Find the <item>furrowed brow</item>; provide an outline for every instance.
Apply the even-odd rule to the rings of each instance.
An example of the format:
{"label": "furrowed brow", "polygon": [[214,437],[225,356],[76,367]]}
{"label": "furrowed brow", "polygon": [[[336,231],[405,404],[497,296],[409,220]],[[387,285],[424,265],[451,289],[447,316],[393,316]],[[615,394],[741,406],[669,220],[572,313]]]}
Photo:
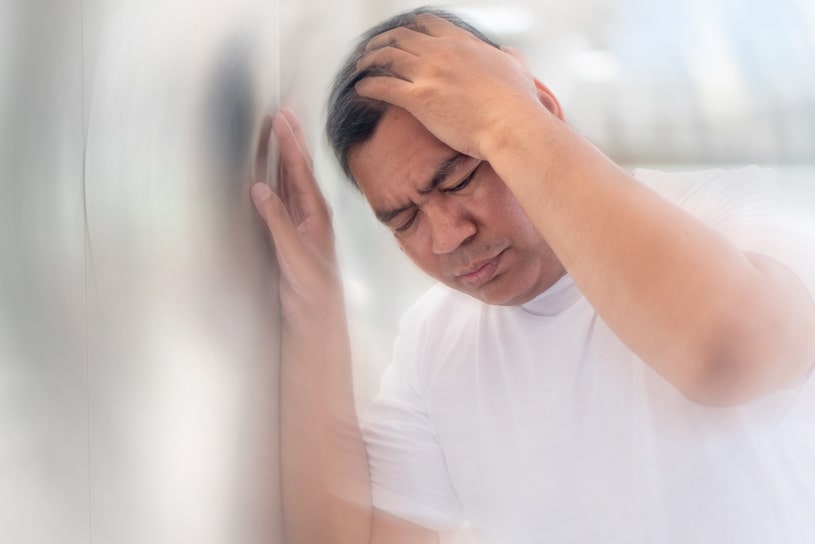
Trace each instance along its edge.
{"label": "furrowed brow", "polygon": [[419,189],[419,194],[428,194],[437,188],[452,172],[459,163],[468,157],[465,155],[457,152],[456,154],[442,162],[434,174],[427,186],[423,189]]}
{"label": "furrowed brow", "polygon": [[[443,161],[436,170],[428,184],[423,188],[418,190],[419,194],[425,195],[436,189],[452,172],[461,161],[468,158],[465,154],[458,153]],[[411,203],[410,204],[389,210],[375,210],[375,215],[380,222],[387,224],[399,215],[415,206],[415,204]]]}
{"label": "furrowed brow", "polygon": [[409,205],[400,207],[395,209],[379,211],[380,210],[375,211],[376,216],[379,221],[386,224],[393,220],[396,217],[414,206],[413,203]]}

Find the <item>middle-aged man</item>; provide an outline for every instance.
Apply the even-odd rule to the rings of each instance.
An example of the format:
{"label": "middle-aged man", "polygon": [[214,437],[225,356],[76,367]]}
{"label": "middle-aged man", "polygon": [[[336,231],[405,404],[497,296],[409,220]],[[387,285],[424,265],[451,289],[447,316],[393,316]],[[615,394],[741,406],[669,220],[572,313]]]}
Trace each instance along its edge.
{"label": "middle-aged man", "polygon": [[272,232],[282,271],[280,291],[285,320],[282,351],[283,468],[286,532],[289,542],[430,543],[467,522],[483,542],[760,543],[815,543],[815,321],[812,247],[796,247],[793,231],[772,213],[770,173],[758,168],[678,174],[622,170],[569,127],[555,95],[530,74],[522,60],[448,14],[424,9],[396,17],[369,31],[337,78],[329,105],[328,134],[343,167],[407,255],[438,282],[404,317],[393,360],[360,431],[353,408],[348,337],[328,211],[313,177],[305,141],[290,110],[275,115],[274,130],[282,151],[279,196],[263,185],[253,187],[254,200]]}

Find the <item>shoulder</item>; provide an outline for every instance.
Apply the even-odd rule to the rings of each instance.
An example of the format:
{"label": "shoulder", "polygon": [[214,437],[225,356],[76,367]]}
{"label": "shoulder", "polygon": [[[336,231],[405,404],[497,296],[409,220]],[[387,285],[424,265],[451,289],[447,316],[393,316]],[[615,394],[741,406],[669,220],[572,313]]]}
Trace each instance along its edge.
{"label": "shoulder", "polygon": [[713,168],[693,171],[671,172],[640,168],[634,170],[632,174],[638,180],[677,204],[692,207],[708,202],[727,200],[753,199],[757,196],[765,196],[778,192],[778,175],[775,169],[754,165],[729,169],[721,168]]}
{"label": "shoulder", "polygon": [[791,179],[774,169],[755,165],[734,169],[710,169],[693,172],[669,173],[652,170],[639,169],[632,172],[636,178],[715,229],[743,251],[759,254],[772,259],[792,272],[807,290],[812,300],[815,301],[815,216],[807,199],[797,197],[800,190]]}
{"label": "shoulder", "polygon": [[728,169],[718,168],[688,172],[668,173],[654,170],[638,169],[633,172],[635,178],[688,212],[725,234],[732,234],[738,239],[747,228],[757,234],[761,229],[775,228],[787,222],[788,212],[783,184],[776,170],[754,165],[740,168]]}
{"label": "shoulder", "polygon": [[474,337],[470,333],[479,321],[486,304],[467,295],[440,284],[436,284],[427,291],[404,313],[400,322],[399,332],[394,343],[394,352],[390,371],[415,384],[418,390],[423,390],[431,382],[439,366],[444,362],[451,351],[455,352],[462,342],[470,341]]}
{"label": "shoulder", "polygon": [[464,320],[469,320],[478,314],[485,304],[472,297],[438,283],[429,289],[404,313],[400,322],[400,336],[409,335],[415,336],[417,335],[428,336],[434,331],[442,331]]}

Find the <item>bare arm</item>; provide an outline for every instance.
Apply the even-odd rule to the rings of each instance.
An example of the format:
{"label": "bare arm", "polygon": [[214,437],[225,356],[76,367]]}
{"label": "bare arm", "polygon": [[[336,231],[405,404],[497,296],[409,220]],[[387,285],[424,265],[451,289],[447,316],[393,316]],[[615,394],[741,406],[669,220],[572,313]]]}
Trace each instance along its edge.
{"label": "bare arm", "polygon": [[273,127],[280,149],[279,196],[261,183],[252,188],[253,201],[272,234],[281,271],[280,298],[284,320],[281,351],[281,446],[285,544],[368,544],[436,542],[434,532],[372,509],[367,459],[354,408],[349,340],[340,276],[336,261],[330,214],[313,176],[311,160],[302,134],[292,112],[285,110],[274,117]]}
{"label": "bare arm", "polygon": [[407,109],[439,139],[460,152],[489,161],[603,319],[632,350],[691,399],[708,404],[736,404],[799,381],[815,362],[815,310],[801,282],[788,270],[768,257],[743,252],[715,231],[636,181],[565,124],[556,99],[513,56],[481,42],[465,31],[429,14],[420,20],[429,35],[405,29],[391,31],[373,39],[359,69],[385,64],[399,77],[367,77],[357,84],[357,92]]}
{"label": "bare arm", "polygon": [[[548,111],[538,111],[534,124],[526,124],[497,144],[491,163],[505,180],[598,312],[628,346],[690,398],[708,404],[736,404],[801,380],[815,360],[814,336],[815,312],[803,284],[782,264],[762,255],[743,252],[720,234],[630,177]],[[534,165],[534,157],[540,157],[540,175],[530,177],[522,168],[525,160]]]}

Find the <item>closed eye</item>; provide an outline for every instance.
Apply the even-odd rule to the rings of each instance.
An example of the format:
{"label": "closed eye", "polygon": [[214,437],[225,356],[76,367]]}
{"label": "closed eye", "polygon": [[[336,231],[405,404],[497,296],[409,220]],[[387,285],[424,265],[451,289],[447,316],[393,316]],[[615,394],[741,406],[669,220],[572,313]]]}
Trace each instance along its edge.
{"label": "closed eye", "polygon": [[393,231],[400,232],[405,232],[415,221],[418,215],[418,211],[415,211],[409,218],[407,221],[398,226],[394,227]]}
{"label": "closed eye", "polygon": [[474,178],[483,163],[483,161],[477,165],[469,175],[457,184],[451,187],[442,189],[442,191],[447,193],[460,191],[467,187]]}

